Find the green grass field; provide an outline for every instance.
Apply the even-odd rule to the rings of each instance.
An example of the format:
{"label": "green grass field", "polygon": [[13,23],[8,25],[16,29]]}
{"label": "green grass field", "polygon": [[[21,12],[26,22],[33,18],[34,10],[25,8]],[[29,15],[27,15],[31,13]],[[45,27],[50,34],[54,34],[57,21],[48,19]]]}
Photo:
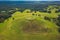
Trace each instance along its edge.
{"label": "green grass field", "polygon": [[26,11],[22,12],[17,11],[13,14],[11,15],[13,16],[7,19],[2,23],[0,23],[0,40],[60,40],[60,34],[58,32],[58,26],[52,21],[54,20],[49,21],[44,19],[45,15],[46,16],[50,18],[54,18],[58,17],[58,16],[60,13],[56,14],[57,13],[51,13],[51,14],[37,11],[36,13],[32,12],[33,13],[27,13]]}

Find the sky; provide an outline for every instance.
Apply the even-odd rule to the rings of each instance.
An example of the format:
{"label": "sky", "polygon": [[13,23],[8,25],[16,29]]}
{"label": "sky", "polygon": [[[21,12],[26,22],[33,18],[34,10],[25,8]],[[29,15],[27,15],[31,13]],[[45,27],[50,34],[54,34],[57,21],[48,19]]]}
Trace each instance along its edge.
{"label": "sky", "polygon": [[0,0],[1,1],[60,1],[60,0]]}

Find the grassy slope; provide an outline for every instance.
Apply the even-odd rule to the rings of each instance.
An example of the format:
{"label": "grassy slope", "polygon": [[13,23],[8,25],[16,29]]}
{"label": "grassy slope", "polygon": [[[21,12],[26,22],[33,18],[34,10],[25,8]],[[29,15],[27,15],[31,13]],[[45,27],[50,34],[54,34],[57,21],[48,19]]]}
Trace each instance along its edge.
{"label": "grassy slope", "polygon": [[[3,36],[1,37],[0,38],[0,40],[4,39],[5,40],[60,40],[56,38],[57,34],[58,34],[57,29],[57,27],[54,23],[43,19],[43,16],[55,17],[56,17],[56,15],[54,16],[51,14],[49,14],[45,13],[47,14],[43,13],[42,14],[40,13],[42,16],[41,17],[39,16],[34,16],[31,14],[27,13],[15,12],[12,16],[12,17],[8,19],[3,23],[0,24],[0,36]],[[42,25],[46,28],[50,28],[51,30],[51,32],[45,33],[47,32],[41,33],[33,33],[35,34],[31,33],[33,34],[25,33],[23,32],[21,28],[24,27],[24,26],[28,20],[32,20],[37,21],[38,24],[42,23],[40,24]],[[34,14],[36,14],[35,12]],[[38,12],[37,14],[39,14]]]}

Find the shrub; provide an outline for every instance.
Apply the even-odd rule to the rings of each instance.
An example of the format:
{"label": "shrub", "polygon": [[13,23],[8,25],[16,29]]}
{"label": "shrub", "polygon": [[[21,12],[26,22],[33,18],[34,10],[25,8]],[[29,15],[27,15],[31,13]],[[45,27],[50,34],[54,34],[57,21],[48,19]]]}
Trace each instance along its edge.
{"label": "shrub", "polygon": [[48,17],[46,16],[45,16],[44,19],[50,21],[52,20]]}

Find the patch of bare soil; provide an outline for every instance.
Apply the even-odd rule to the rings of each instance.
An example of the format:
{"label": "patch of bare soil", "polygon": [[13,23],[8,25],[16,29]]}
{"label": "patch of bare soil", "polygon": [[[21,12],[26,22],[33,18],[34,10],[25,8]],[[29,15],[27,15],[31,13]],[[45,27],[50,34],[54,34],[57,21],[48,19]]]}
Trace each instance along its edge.
{"label": "patch of bare soil", "polygon": [[60,35],[59,33],[56,37],[57,40],[60,40]]}
{"label": "patch of bare soil", "polygon": [[48,30],[48,29],[44,27],[44,25],[34,20],[29,20],[31,21],[28,21],[24,24],[22,30],[24,31],[22,32],[29,33],[38,33],[47,32]]}

